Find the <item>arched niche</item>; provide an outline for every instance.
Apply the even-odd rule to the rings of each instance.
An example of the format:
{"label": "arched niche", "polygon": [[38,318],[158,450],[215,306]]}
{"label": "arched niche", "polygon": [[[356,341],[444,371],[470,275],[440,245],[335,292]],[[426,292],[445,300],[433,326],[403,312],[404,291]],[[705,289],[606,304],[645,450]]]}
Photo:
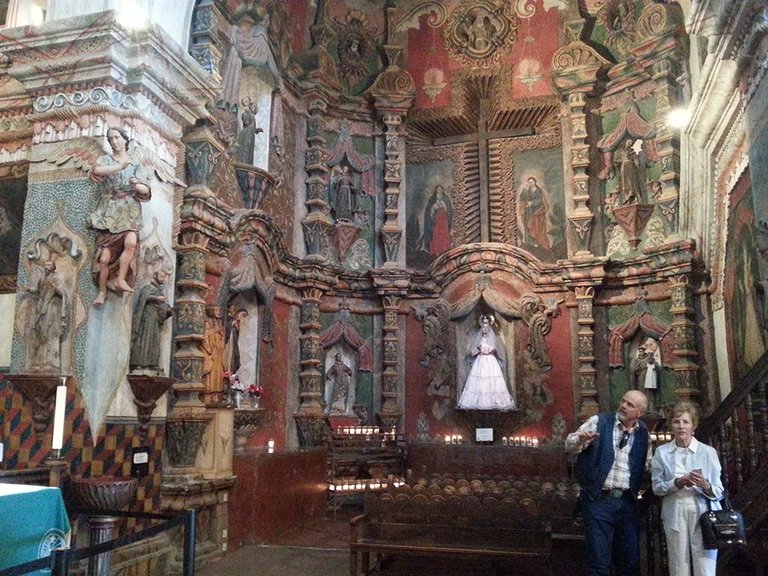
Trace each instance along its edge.
{"label": "arched niche", "polygon": [[226,316],[228,320],[227,343],[228,364],[230,372],[237,371],[240,381],[247,384],[259,383],[258,362],[264,345],[270,345],[272,329],[271,322],[272,314],[271,307],[276,286],[274,281],[273,272],[278,265],[279,257],[274,246],[270,242],[276,235],[268,221],[255,213],[248,213],[237,221],[234,226],[237,240],[230,251],[230,266],[223,281],[227,292],[225,299],[227,306]]}
{"label": "arched niche", "polygon": [[544,337],[549,331],[552,316],[557,314],[561,300],[550,298],[547,303],[535,290],[535,286],[525,274],[520,274],[515,271],[494,270],[492,274],[482,270],[468,270],[461,274],[455,275],[442,294],[440,299],[447,303],[449,310],[450,328],[448,338],[452,338],[455,343],[456,387],[456,399],[460,397],[471,367],[471,359],[469,352],[479,329],[479,321],[482,315],[493,314],[497,324],[495,330],[498,346],[503,346],[503,351],[499,356],[508,389],[517,403],[519,397],[518,368],[523,361],[534,363],[543,373],[551,368],[549,357]]}

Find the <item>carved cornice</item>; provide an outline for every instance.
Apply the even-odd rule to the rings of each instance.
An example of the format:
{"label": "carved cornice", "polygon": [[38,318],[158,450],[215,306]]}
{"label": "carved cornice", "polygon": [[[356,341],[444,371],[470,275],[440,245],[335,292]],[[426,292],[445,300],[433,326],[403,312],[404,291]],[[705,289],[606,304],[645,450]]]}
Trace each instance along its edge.
{"label": "carved cornice", "polygon": [[411,272],[406,270],[390,269],[378,269],[371,271],[371,278],[377,294],[384,295],[405,295],[410,285]]}
{"label": "carved cornice", "polygon": [[490,273],[497,270],[508,273],[521,279],[530,285],[543,286],[562,286],[562,276],[559,267],[545,265],[529,253],[516,247],[498,243],[475,243],[457,247],[443,254],[433,262],[429,270],[430,279],[438,286],[446,286],[462,275],[468,273]]}
{"label": "carved cornice", "polygon": [[606,266],[605,286],[615,289],[661,282],[665,279],[681,275],[692,278],[696,281],[702,281],[705,277],[703,264],[698,253],[695,241],[691,240],[673,241],[657,247],[643,249],[643,255],[618,261],[608,260]]}
{"label": "carved cornice", "polygon": [[228,222],[232,215],[232,211],[227,207],[218,201],[215,195],[209,189],[199,186],[193,186],[184,190],[184,196],[180,213],[181,229],[182,234],[192,231],[198,232],[208,238],[208,249],[220,255],[226,252],[227,247],[231,245],[233,238]]}
{"label": "carved cornice", "polygon": [[595,88],[600,72],[610,67],[611,63],[590,46],[580,41],[574,41],[555,52],[552,59],[553,80],[556,86],[563,92],[567,93],[576,91],[581,92],[590,92]]}
{"label": "carved cornice", "polygon": [[[215,81],[199,64],[172,41],[162,29],[156,26],[144,31],[129,33],[117,24],[115,12],[102,13],[54,21],[33,28],[23,27],[6,30],[0,42],[0,49],[12,62],[6,73],[18,81],[34,100],[37,115],[59,115],[71,108],[102,106],[119,108],[132,105],[154,106],[174,122],[183,126],[209,114],[203,105],[215,95]],[[108,88],[116,90],[121,103],[110,100]],[[175,128],[176,137],[180,137],[180,128]]]}

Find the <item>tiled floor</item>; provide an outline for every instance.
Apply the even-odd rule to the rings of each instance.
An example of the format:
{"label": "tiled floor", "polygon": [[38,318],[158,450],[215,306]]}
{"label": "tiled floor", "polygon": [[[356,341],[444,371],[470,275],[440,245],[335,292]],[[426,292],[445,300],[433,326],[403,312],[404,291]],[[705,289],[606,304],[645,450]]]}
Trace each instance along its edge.
{"label": "tiled floor", "polygon": [[[266,545],[245,546],[228,554],[220,560],[210,563],[197,571],[197,576],[348,576],[350,572],[349,544],[350,532],[349,522],[352,517],[362,512],[361,508],[345,507],[339,510],[334,519],[331,514],[300,530],[285,535]],[[511,566],[493,567],[486,562],[462,558],[425,558],[404,556],[391,558],[383,570],[375,572],[376,576],[422,576],[428,574],[434,576],[502,576],[527,574],[526,570]],[[554,562],[557,574],[567,574],[574,576],[582,574],[581,564],[570,549],[563,549],[555,553]]]}
{"label": "tiled floor", "polygon": [[339,509],[335,519],[330,514],[303,529],[284,535],[267,545],[246,546],[228,554],[224,558],[208,564],[197,571],[197,576],[349,576],[349,519],[362,510],[352,507]]}

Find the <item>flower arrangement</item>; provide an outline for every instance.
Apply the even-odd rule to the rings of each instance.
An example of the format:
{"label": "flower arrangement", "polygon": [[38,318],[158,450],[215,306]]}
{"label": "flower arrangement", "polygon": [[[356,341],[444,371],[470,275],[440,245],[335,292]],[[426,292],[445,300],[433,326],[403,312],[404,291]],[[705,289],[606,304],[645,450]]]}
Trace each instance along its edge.
{"label": "flower arrangement", "polygon": [[228,379],[229,386],[231,390],[240,392],[244,392],[248,391],[249,387],[247,384],[241,382],[236,372],[235,374],[229,375],[226,372],[224,377]]}
{"label": "flower arrangement", "polygon": [[257,398],[261,396],[263,392],[263,388],[260,386],[256,384],[251,384],[248,388],[248,392],[252,395],[256,396]]}

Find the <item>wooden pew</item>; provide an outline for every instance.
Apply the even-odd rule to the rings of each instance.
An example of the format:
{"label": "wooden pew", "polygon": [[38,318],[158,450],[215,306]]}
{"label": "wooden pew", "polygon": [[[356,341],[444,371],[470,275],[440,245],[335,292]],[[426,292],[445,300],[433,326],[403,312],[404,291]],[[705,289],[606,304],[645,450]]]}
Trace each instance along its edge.
{"label": "wooden pew", "polygon": [[461,494],[449,489],[446,494],[429,488],[401,487],[384,493],[366,495],[365,512],[351,520],[350,561],[350,576],[368,575],[371,568],[371,555],[375,555],[375,565],[379,568],[389,555],[471,558],[480,559],[505,570],[501,573],[537,574],[549,576],[553,574],[551,522],[539,514],[536,502],[529,498],[499,497],[495,495]]}

